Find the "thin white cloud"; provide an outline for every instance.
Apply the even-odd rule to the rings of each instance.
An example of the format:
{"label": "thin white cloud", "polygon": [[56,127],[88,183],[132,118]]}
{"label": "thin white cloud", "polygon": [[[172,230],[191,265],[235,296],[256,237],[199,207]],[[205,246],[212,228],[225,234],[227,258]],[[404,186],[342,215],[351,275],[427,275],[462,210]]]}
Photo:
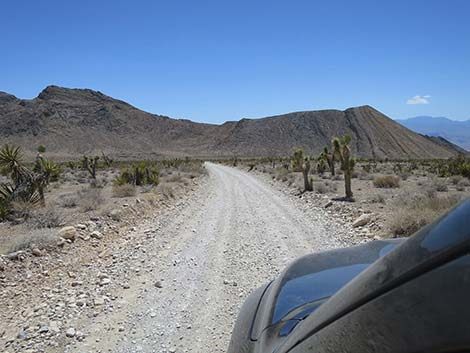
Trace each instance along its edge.
{"label": "thin white cloud", "polygon": [[431,98],[431,96],[430,95],[426,95],[420,96],[422,95],[417,95],[413,97],[409,99],[408,99],[406,103],[409,105],[430,104],[429,103],[429,98]]}

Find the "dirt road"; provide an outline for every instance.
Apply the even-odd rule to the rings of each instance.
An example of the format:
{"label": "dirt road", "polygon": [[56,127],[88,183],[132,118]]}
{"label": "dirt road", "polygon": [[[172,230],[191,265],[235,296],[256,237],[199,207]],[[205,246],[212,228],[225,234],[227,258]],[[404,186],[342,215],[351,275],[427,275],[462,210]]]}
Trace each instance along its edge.
{"label": "dirt road", "polygon": [[134,251],[126,255],[119,266],[127,266],[129,284],[125,290],[115,296],[112,309],[105,314],[86,319],[81,323],[87,327],[87,339],[68,346],[68,352],[195,352],[199,353],[224,352],[227,347],[233,323],[244,299],[251,290],[271,279],[291,261],[304,254],[343,245],[337,231],[318,214],[315,219],[307,218],[303,212],[296,209],[289,198],[257,178],[236,169],[208,163],[209,178],[205,187],[177,212],[174,217],[164,224],[143,224],[137,231],[152,229],[144,243],[135,245]]}

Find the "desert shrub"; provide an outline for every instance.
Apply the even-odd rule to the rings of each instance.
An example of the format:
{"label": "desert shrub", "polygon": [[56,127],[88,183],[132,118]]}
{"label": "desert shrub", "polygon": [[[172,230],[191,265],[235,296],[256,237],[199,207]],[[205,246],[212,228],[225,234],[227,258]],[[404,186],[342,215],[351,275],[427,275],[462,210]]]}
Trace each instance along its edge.
{"label": "desert shrub", "polygon": [[384,196],[381,194],[373,194],[375,195],[371,195],[368,199],[368,202],[371,203],[378,203],[385,204],[386,202]]}
{"label": "desert shrub", "polygon": [[64,208],[73,208],[78,206],[79,201],[77,195],[71,194],[60,195],[58,202],[59,205]]}
{"label": "desert shrub", "polygon": [[158,185],[157,190],[161,195],[168,199],[176,197],[175,196],[174,191],[172,187],[169,185],[165,183],[160,183],[162,184]]}
{"label": "desert shrub", "polygon": [[42,208],[32,211],[26,223],[29,227],[38,229],[43,228],[54,228],[64,226],[65,222],[63,215],[55,208],[51,206]]}
{"label": "desert shrub", "polygon": [[359,170],[358,173],[359,173],[358,178],[361,180],[373,180],[374,178],[374,176],[373,175],[368,173],[364,170]]}
{"label": "desert shrub", "polygon": [[400,186],[400,179],[396,176],[390,175],[387,175],[383,176],[379,176],[375,177],[373,183],[376,188],[399,188]]}
{"label": "desert shrub", "polygon": [[282,178],[284,178],[289,174],[289,170],[287,168],[283,167],[280,168],[279,167],[276,173],[276,179],[278,180],[282,180]]}
{"label": "desert shrub", "polygon": [[448,187],[445,179],[439,179],[437,178],[432,180],[430,188],[435,189],[435,190],[441,192],[446,192],[448,191]]}
{"label": "desert shrub", "polygon": [[114,185],[112,191],[114,197],[122,198],[127,197],[131,197],[136,195],[136,187],[133,185],[129,184],[125,184],[123,185]]}
{"label": "desert shrub", "polygon": [[54,248],[57,241],[57,237],[52,234],[50,230],[36,230],[29,234],[25,234],[17,236],[12,239],[12,243],[10,243],[6,252],[8,253],[23,250],[34,249],[32,248],[47,249]]}
{"label": "desert shrub", "polygon": [[317,182],[313,183],[315,191],[320,194],[324,194],[337,191],[337,186],[335,183],[328,181],[325,181],[321,182]]}
{"label": "desert shrub", "polygon": [[104,199],[102,195],[101,189],[89,187],[90,188],[85,188],[81,190],[77,193],[78,199],[78,204],[82,212],[86,212],[90,211],[95,210],[99,207],[99,205],[103,203]]}
{"label": "desert shrub", "polygon": [[154,187],[153,185],[144,185],[143,187],[142,185],[140,192],[143,193],[148,193],[152,191],[153,191]]}
{"label": "desert shrub", "polygon": [[13,201],[10,206],[11,207],[11,211],[15,218],[17,219],[21,219],[27,220],[31,215],[31,214],[37,206],[29,202],[27,202],[20,200],[16,200],[18,201]]}
{"label": "desert shrub", "polygon": [[463,179],[459,181],[458,185],[461,186],[466,187],[470,186],[470,180],[467,178],[463,178]]}
{"label": "desert shrub", "polygon": [[166,179],[167,182],[176,183],[181,183],[183,180],[183,175],[182,177],[181,173],[177,173],[170,176]]}
{"label": "desert shrub", "polygon": [[410,236],[424,226],[431,223],[444,213],[456,205],[461,199],[461,197],[455,195],[437,196],[419,195],[412,197],[406,195],[399,199],[390,218],[388,226],[393,236]]}
{"label": "desert shrub", "polygon": [[459,191],[466,191],[466,189],[469,185],[470,187],[470,180],[466,178],[462,178],[458,183],[456,186],[456,190]]}
{"label": "desert shrub", "polygon": [[459,175],[455,175],[450,178],[452,184],[454,185],[458,185],[459,183],[463,178],[463,177]]}
{"label": "desert shrub", "polygon": [[317,193],[322,194],[328,193],[330,190],[328,186],[324,183],[320,182],[316,183],[314,183],[314,189]]}

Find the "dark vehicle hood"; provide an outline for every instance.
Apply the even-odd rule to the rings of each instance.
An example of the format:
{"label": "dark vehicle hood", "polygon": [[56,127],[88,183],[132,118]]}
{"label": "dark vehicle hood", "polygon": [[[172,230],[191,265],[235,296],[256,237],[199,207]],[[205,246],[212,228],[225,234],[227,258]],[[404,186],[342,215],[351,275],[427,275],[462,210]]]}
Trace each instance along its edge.
{"label": "dark vehicle hood", "polygon": [[402,239],[392,239],[394,240],[373,241],[363,245],[317,253],[307,255],[298,259],[292,263],[283,271],[279,277],[268,286],[259,304],[251,332],[251,340],[258,340],[263,335],[269,334],[270,329],[277,335],[286,337],[296,325],[319,307],[338,291],[373,263],[403,241]]}

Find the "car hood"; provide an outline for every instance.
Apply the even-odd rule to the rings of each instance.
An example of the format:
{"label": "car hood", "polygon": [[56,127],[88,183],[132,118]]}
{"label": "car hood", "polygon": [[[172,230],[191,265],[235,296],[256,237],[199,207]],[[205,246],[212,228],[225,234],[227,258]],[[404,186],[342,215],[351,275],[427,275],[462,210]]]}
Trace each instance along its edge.
{"label": "car hood", "polygon": [[251,340],[258,340],[263,332],[277,326],[276,334],[282,336],[288,334],[298,322],[308,316],[338,291],[373,263],[403,241],[402,239],[373,241],[362,245],[341,249],[310,254],[300,258],[292,263],[267,287],[259,304],[251,332]]}

